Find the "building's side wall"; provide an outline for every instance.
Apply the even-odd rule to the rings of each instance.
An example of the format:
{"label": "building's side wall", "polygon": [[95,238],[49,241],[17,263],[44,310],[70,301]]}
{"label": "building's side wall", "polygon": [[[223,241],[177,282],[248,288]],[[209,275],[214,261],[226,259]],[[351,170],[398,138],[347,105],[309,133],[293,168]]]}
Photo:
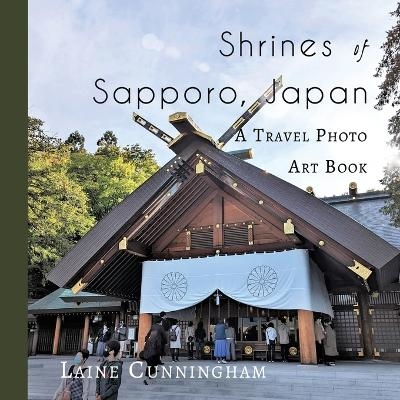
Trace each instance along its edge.
{"label": "building's side wall", "polygon": [[[400,360],[400,292],[382,292],[376,297],[369,295],[369,302],[370,327],[372,335],[373,355],[375,357]],[[343,357],[352,357],[363,356],[364,349],[360,316],[360,312],[356,293],[350,293],[348,294],[341,294],[331,295],[331,301],[334,311],[335,316],[334,320],[337,338],[337,343],[339,354]]]}

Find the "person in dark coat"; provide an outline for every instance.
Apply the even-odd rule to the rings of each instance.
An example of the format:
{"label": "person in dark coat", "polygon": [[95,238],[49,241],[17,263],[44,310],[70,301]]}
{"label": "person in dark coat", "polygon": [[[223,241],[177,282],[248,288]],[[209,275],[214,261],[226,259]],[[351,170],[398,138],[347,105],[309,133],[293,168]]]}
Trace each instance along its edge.
{"label": "person in dark coat", "polygon": [[195,337],[196,353],[196,357],[197,359],[201,359],[202,352],[204,347],[204,341],[207,335],[205,330],[203,327],[203,322],[199,320],[197,327],[195,331]]}
{"label": "person in dark coat", "polygon": [[111,332],[106,323],[105,322],[103,326],[98,332],[98,334],[96,339],[97,345],[96,354],[98,357],[98,361],[104,361],[103,353],[104,353],[106,343],[110,340],[111,336]]}
{"label": "person in dark coat", "polygon": [[164,311],[163,310],[160,314],[161,321],[161,325],[164,331],[164,333],[165,339],[162,353],[160,357],[160,361],[159,364],[161,365],[165,364],[162,361],[162,357],[166,355],[167,354],[166,347],[166,346],[169,342],[169,331],[171,327],[171,324]]}
{"label": "person in dark coat", "polygon": [[118,391],[121,383],[122,371],[122,362],[116,358],[120,350],[120,345],[118,341],[114,340],[110,340],[106,345],[104,355],[106,359],[100,366],[101,371],[105,371],[104,376],[100,372],[96,380],[96,385],[95,400],[117,400],[118,396]]}
{"label": "person in dark coat", "polygon": [[[147,365],[145,376],[152,380],[154,374],[155,374],[157,365],[159,365],[160,361],[160,357],[164,349],[165,345],[165,339],[164,330],[162,326],[162,322],[161,318],[157,318],[154,325],[152,326],[145,339],[146,340],[143,352],[143,357],[146,361]],[[143,383],[146,385],[148,385],[146,378]]]}

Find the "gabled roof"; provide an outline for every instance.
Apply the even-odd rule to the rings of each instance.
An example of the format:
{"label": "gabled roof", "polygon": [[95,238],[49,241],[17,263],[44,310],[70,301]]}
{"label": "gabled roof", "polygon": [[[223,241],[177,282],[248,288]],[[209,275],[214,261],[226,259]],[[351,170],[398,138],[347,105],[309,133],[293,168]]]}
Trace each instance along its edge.
{"label": "gabled roof", "polygon": [[332,206],[355,220],[400,250],[400,228],[394,227],[391,223],[389,216],[382,213],[380,210],[385,204],[389,198],[389,196],[386,192],[380,191],[373,192],[361,193],[354,196],[350,195],[346,195],[323,198],[321,199]]}
{"label": "gabled roof", "polygon": [[[90,297],[94,297],[98,300],[99,295],[86,292],[82,292],[76,295],[69,289],[60,288],[43,298],[29,305],[28,308],[29,313],[34,315],[45,314],[65,313],[72,312],[76,313],[83,312],[114,311],[119,311],[121,307],[121,302],[118,300],[112,300],[104,301],[108,297],[102,296],[105,298],[100,301],[87,301]],[[61,297],[73,297],[77,299],[76,302],[65,302]]]}
{"label": "gabled roof", "polygon": [[[297,234],[313,245],[316,253],[326,253],[329,257],[324,259],[328,260],[333,257],[332,273],[354,278],[354,273],[345,268],[355,260],[374,270],[372,286],[381,288],[398,279],[400,267],[400,251],[374,233],[330,205],[287,182],[216,148],[208,140],[186,134],[174,147],[177,156],[163,167],[115,208],[77,243],[57,265],[49,275],[49,279],[60,286],[71,286],[125,236],[129,233],[131,239],[139,240],[140,244],[151,247],[167,228],[176,225],[186,210],[195,206],[201,197],[211,197],[216,187],[221,188],[239,201],[246,201],[248,205],[266,211],[282,224],[289,218],[293,221]],[[95,282],[95,289],[89,285],[87,289],[97,292],[104,292],[108,279],[112,280],[113,290],[106,293],[116,295],[119,285],[128,285],[140,279],[140,260],[136,258],[123,261],[124,275],[119,275],[122,268],[118,253],[102,266],[97,265],[96,274],[91,275]],[[194,174],[194,167],[200,159],[204,159],[205,169],[204,174]],[[131,298],[135,296],[130,292],[127,296]],[[151,234],[147,234],[146,229],[151,229]],[[341,264],[343,271],[338,268]]]}

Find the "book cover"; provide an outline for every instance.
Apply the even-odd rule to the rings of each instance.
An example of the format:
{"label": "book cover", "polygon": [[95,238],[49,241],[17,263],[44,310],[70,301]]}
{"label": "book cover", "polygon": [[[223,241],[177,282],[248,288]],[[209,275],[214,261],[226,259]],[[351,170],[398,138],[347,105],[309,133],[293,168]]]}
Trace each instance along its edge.
{"label": "book cover", "polygon": [[[96,367],[113,351],[104,338],[115,339],[121,346],[119,356],[126,356],[119,398],[130,398],[133,388],[143,397],[160,396],[163,390],[183,396],[199,383],[190,383],[190,362],[175,390],[161,385],[147,393],[139,375],[140,351],[144,349],[143,325],[150,328],[162,309],[182,325],[180,349],[185,349],[188,323],[204,318],[207,335],[202,350],[211,363],[217,347],[212,336],[222,312],[237,338],[236,352],[242,361],[275,361],[264,329],[289,324],[290,347],[286,355],[283,341],[279,343],[282,359],[309,364],[335,365],[334,356],[377,357],[388,351],[394,358],[398,352],[398,311],[379,316],[391,320],[381,336],[390,337],[390,344],[372,340],[375,316],[364,317],[369,304],[398,306],[399,232],[385,215],[383,225],[375,227],[376,204],[370,219],[362,208],[345,209],[362,192],[366,200],[379,199],[380,208],[388,198],[385,168],[399,173],[398,136],[389,123],[398,108],[396,88],[393,101],[383,100],[385,71],[376,73],[384,57],[387,32],[398,23],[397,2],[351,1],[279,1],[207,0],[200,2],[177,0],[64,1],[36,0],[28,3],[28,296],[31,302],[28,309],[29,399],[47,399],[68,389],[67,368],[71,364],[84,366],[88,349],[92,385],[83,384],[83,398],[103,399],[93,377],[102,373]],[[264,378],[262,364],[241,364],[238,374],[210,371],[210,388],[200,387],[198,395],[209,396],[220,387],[219,378],[228,378],[215,396],[227,396],[234,387],[238,400],[251,385],[245,379]],[[321,343],[304,339],[305,326],[313,326],[312,311],[329,332],[331,319],[338,323],[339,351],[320,359]],[[204,290],[190,283],[197,278],[196,257],[204,257]],[[240,265],[248,260],[258,259],[258,252],[273,265]],[[334,303],[338,287],[348,289],[344,303]],[[287,283],[283,277],[295,270],[303,277]],[[395,293],[382,301],[384,285],[390,285]],[[278,395],[283,381],[273,380],[273,392]],[[293,389],[282,392],[289,399],[301,395]],[[334,381],[330,395],[344,395]],[[258,381],[253,391],[261,397],[264,385]],[[229,278],[228,265],[242,271]],[[341,374],[356,373],[343,363]],[[379,378],[370,395],[378,397]],[[188,342],[188,361],[195,359]],[[179,352],[172,351],[172,361],[178,361]],[[290,378],[298,373],[291,362]],[[341,306],[349,308],[351,315],[341,313]],[[199,146],[199,154],[191,154],[194,144]],[[152,293],[161,281],[158,298]],[[147,360],[152,368],[162,361]],[[315,395],[313,384],[304,391]],[[397,89],[396,69],[391,81]],[[165,273],[164,261],[174,271]],[[216,357],[216,362],[226,363],[225,357]],[[317,371],[318,378],[325,380],[324,372]],[[369,392],[364,384],[358,393]],[[390,218],[398,218],[392,207]],[[217,270],[221,280],[212,279]]]}

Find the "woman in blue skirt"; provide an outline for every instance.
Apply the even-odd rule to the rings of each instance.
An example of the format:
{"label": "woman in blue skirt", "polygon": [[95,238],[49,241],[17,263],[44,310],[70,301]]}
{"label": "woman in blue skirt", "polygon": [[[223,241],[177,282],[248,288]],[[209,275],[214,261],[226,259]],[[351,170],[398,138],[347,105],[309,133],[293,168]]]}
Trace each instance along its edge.
{"label": "woman in blue skirt", "polygon": [[226,344],[225,325],[222,320],[220,318],[214,328],[214,336],[215,344],[214,355],[216,358],[218,363],[227,363],[226,358]]}

